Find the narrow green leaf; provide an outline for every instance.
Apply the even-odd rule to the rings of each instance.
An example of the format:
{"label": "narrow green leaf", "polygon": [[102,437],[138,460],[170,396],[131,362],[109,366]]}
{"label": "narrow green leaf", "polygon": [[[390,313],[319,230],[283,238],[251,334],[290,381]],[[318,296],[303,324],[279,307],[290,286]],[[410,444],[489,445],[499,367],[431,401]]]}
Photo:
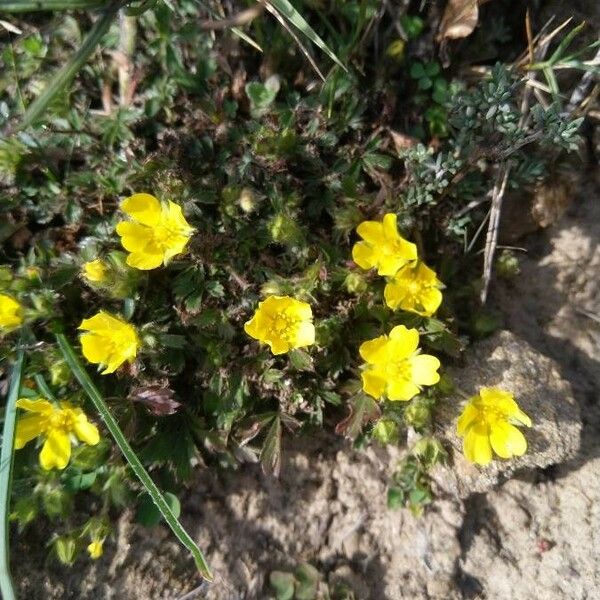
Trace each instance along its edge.
{"label": "narrow green leaf", "polygon": [[54,76],[48,86],[31,104],[26,111],[19,125],[20,129],[26,128],[42,115],[52,100],[70,81],[84,65],[95,49],[101,39],[108,30],[122,4],[118,2],[112,2],[96,22],[88,34],[81,46],[69,61]]}
{"label": "narrow green leaf", "polygon": [[19,350],[16,361],[12,370],[10,384],[5,411],[3,434],[0,456],[0,589],[3,600],[16,600],[10,572],[9,551],[9,523],[11,488],[14,440],[16,423],[16,402],[18,398],[23,371],[24,357],[24,350]]}
{"label": "narrow green leaf", "polygon": [[295,27],[316,45],[320,48],[337,64],[347,72],[347,69],[333,52],[316,32],[312,28],[288,0],[267,0],[272,6]]}
{"label": "narrow green leaf", "polygon": [[268,473],[272,473],[275,477],[279,476],[281,464],[281,436],[282,432],[281,425],[281,419],[277,415],[273,420],[266,437],[260,454],[260,458],[264,471]]}
{"label": "narrow green leaf", "polygon": [[211,582],[212,574],[201,551],[191,537],[178,520],[171,507],[161,492],[147,472],[136,454],[133,450],[95,385],[81,364],[71,345],[63,334],[57,334],[56,338],[65,359],[73,373],[92,402],[135,474],[143,485],[154,503],[173,532],[182,544],[191,552],[201,576]]}
{"label": "narrow green leaf", "polygon": [[23,12],[46,11],[79,10],[88,10],[105,7],[109,3],[105,0],[0,0],[0,12],[18,13]]}

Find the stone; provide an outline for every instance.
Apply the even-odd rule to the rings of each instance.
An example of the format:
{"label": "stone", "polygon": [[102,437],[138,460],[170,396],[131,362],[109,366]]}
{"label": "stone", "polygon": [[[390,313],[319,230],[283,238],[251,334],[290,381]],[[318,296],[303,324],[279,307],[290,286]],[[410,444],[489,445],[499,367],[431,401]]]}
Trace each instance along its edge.
{"label": "stone", "polygon": [[[435,422],[442,428],[439,437],[448,441],[449,465],[435,467],[432,474],[436,490],[452,497],[466,498],[473,493],[482,493],[490,490],[516,473],[562,463],[575,455],[580,446],[581,420],[580,411],[569,384],[562,378],[554,361],[541,354],[512,332],[500,331],[488,339],[474,345],[464,358],[466,367],[449,369],[450,376],[461,390],[441,402],[436,412]],[[482,467],[471,464],[464,458],[461,439],[456,435],[456,422],[468,398],[478,393],[480,387],[498,387],[513,393],[522,410],[532,418],[533,428],[521,428],[528,441],[528,451],[524,456],[507,460],[497,458],[488,466]]]}

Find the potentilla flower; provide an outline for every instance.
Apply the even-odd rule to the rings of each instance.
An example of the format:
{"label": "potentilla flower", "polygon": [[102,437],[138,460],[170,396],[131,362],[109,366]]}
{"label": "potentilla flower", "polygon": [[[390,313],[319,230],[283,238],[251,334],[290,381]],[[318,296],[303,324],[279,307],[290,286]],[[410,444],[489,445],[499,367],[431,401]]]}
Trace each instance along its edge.
{"label": "potentilla flower", "polygon": [[285,353],[292,349],[312,345],[315,341],[315,330],[312,320],[312,311],[309,304],[287,296],[274,296],[268,297],[260,303],[252,319],[245,324],[244,328],[247,334],[256,339],[269,345],[273,354],[277,355]]}
{"label": "potentilla flower", "polygon": [[108,266],[100,259],[94,259],[96,260],[85,262],[82,267],[82,273],[85,279],[94,283],[101,283],[106,281],[108,273]]}
{"label": "potentilla flower", "polygon": [[531,427],[532,423],[530,417],[521,410],[511,393],[497,388],[480,388],[480,393],[470,398],[457,422],[457,434],[464,438],[463,449],[466,458],[471,462],[481,465],[487,465],[492,459],[492,450],[502,458],[510,458],[514,456],[521,456],[527,451],[527,442],[523,434],[513,423],[521,424]]}
{"label": "potentilla flower", "polygon": [[415,329],[407,329],[403,324],[393,328],[388,336],[384,335],[363,343],[358,351],[367,364],[361,374],[363,389],[366,393],[377,399],[386,397],[390,400],[408,401],[420,392],[423,386],[433,385],[439,381],[440,377],[437,371],[440,366],[440,362],[436,357],[420,353],[419,344],[419,332]]}
{"label": "potentilla flower", "polygon": [[418,314],[422,316],[432,316],[438,309],[442,301],[441,283],[438,279],[435,272],[420,261],[416,266],[408,265],[399,270],[385,286],[384,295],[387,306],[394,310],[400,309]]}
{"label": "potentilla flower", "polygon": [[84,319],[78,329],[88,331],[80,336],[83,355],[89,362],[106,366],[102,374],[108,374],[113,372],[126,361],[133,361],[140,346],[140,341],[135,328],[130,324],[120,318],[102,311],[88,319]]}
{"label": "potentilla flower", "polygon": [[47,471],[53,468],[63,469],[67,466],[71,455],[71,441],[73,433],[81,441],[92,446],[98,444],[100,438],[97,427],[88,421],[87,417],[81,409],[73,406],[67,402],[61,402],[59,407],[44,399],[18,399],[16,406],[32,414],[21,416],[17,422],[15,438],[15,449],[21,449],[30,441],[37,437],[44,437],[44,442],[39,457],[40,466]]}
{"label": "potentilla flower", "polygon": [[19,326],[23,323],[22,309],[21,305],[16,300],[10,296],[5,294],[0,294],[0,329],[11,329]]}
{"label": "potentilla flower", "polygon": [[138,193],[124,200],[121,204],[121,209],[130,217],[132,221],[121,221],[117,226],[116,230],[121,239],[122,246],[130,253],[126,261],[129,266],[142,270],[148,270],[156,268],[162,264],[166,264],[175,256],[183,252],[194,230],[185,219],[180,206],[170,201],[162,203],[152,195],[144,193]]}
{"label": "potentilla flower", "polygon": [[104,539],[95,539],[87,546],[87,550],[90,557],[95,560],[101,557],[103,553],[103,547]]}
{"label": "potentilla flower", "polygon": [[416,245],[406,240],[399,235],[397,228],[397,214],[389,213],[383,217],[383,222],[373,221],[364,221],[357,228],[357,232],[364,241],[357,242],[354,246],[352,252],[352,257],[355,263],[360,267],[367,270],[375,267],[379,275],[386,276],[393,276],[400,268],[417,259],[417,250]]}

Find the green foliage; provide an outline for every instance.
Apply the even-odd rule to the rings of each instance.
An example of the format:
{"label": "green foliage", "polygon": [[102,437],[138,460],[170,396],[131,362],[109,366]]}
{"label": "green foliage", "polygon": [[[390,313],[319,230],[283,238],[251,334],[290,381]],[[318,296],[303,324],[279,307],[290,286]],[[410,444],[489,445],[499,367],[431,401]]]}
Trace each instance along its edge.
{"label": "green foliage", "polygon": [[[499,322],[476,310],[478,262],[477,230],[489,206],[485,201],[498,165],[511,161],[511,185],[535,184],[576,144],[580,121],[566,117],[557,103],[545,108],[533,101],[529,119],[520,127],[523,75],[502,64],[474,84],[449,79],[461,69],[444,69],[421,52],[429,25],[425,13],[400,16],[401,33],[379,16],[380,2],[356,0],[329,4],[270,2],[286,22],[348,67],[347,71],[320,55],[331,68],[322,84],[282,26],[267,13],[250,23],[243,32],[265,50],[263,54],[226,33],[199,31],[198,23],[213,14],[196,1],[134,3],[138,43],[130,60],[135,82],[122,99],[119,87],[121,30],[102,16],[94,20],[99,46],[89,45],[76,70],[70,62],[74,47],[81,49],[91,22],[84,13],[35,17],[0,53],[0,128],[26,119],[32,125],[0,140],[0,291],[20,300],[30,336],[23,397],[52,394],[81,408],[100,426],[95,406],[83,393],[54,341],[58,331],[75,345],[80,321],[102,309],[121,315],[136,325],[144,346],[136,362],[113,376],[93,375],[93,384],[140,462],[170,499],[166,509],[174,514],[197,465],[233,469],[259,462],[266,473],[276,475],[281,468],[286,436],[323,426],[347,437],[358,447],[371,442],[404,445],[409,428],[430,440],[436,398],[452,390],[447,378],[407,403],[379,402],[361,392],[359,344],[401,323],[419,330],[423,350],[451,362],[461,356],[466,335],[487,335]],[[70,565],[85,548],[97,521],[104,538],[117,511],[133,505],[141,522],[151,525],[160,518],[103,426],[98,447],[77,446],[65,471],[45,472],[38,466],[39,439],[16,453],[11,518],[21,529],[40,519],[52,522],[54,557]],[[356,225],[387,212],[397,213],[400,229],[445,283],[444,302],[436,319],[389,311],[382,303],[383,280],[357,268],[350,260]],[[145,273],[128,267],[115,232],[121,199],[140,190],[177,202],[196,231],[187,251],[162,268]],[[288,294],[311,303],[315,317],[317,345],[277,357],[244,334],[243,326],[265,294]],[[393,478],[389,502],[419,512],[432,500],[426,472],[443,456],[438,443],[430,441],[414,448]],[[276,593],[309,597],[315,580],[309,568],[275,577]],[[110,276],[99,284],[82,277],[82,264],[100,257],[106,262]],[[17,338],[11,332],[0,340],[2,365],[14,361]],[[82,504],[94,512],[84,524],[73,522],[73,507]],[[403,148],[394,149],[390,129],[407,138]],[[65,66],[57,85],[55,65]]]}
{"label": "green foliage", "polygon": [[315,567],[308,563],[300,563],[293,572],[279,571],[272,571],[269,576],[269,585],[274,595],[275,600],[354,600],[355,596],[351,589],[342,582],[335,585],[328,585],[322,581],[323,577]]}

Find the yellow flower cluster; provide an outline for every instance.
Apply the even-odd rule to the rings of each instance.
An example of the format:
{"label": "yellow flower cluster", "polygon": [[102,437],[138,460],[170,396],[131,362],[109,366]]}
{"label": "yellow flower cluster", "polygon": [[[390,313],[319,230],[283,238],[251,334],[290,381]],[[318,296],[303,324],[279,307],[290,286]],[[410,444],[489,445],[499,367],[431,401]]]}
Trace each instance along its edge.
{"label": "yellow flower cluster", "polygon": [[[141,270],[150,270],[166,264],[175,256],[184,252],[194,230],[185,219],[180,206],[169,200],[164,204],[151,194],[137,193],[121,202],[120,208],[131,220],[118,222],[116,229],[124,248],[129,252],[126,262],[130,267]],[[134,361],[141,343],[135,327],[118,317],[104,311],[100,312],[88,319],[84,319],[78,328],[86,333],[81,334],[82,353],[89,362],[104,366],[103,374],[114,373],[125,361]],[[109,275],[109,267],[102,259],[98,258],[83,264],[82,275],[89,282],[99,284],[105,283]]]}
{"label": "yellow flower cluster", "polygon": [[384,296],[387,306],[393,310],[399,309],[425,316],[432,316],[442,303],[441,283],[433,270],[418,260],[417,246],[401,237],[397,229],[397,216],[389,212],[383,218],[382,222],[374,221],[363,221],[357,228],[357,233],[363,239],[354,245],[352,255],[354,262],[363,269],[368,270],[376,267],[378,274],[389,278],[385,287]]}

